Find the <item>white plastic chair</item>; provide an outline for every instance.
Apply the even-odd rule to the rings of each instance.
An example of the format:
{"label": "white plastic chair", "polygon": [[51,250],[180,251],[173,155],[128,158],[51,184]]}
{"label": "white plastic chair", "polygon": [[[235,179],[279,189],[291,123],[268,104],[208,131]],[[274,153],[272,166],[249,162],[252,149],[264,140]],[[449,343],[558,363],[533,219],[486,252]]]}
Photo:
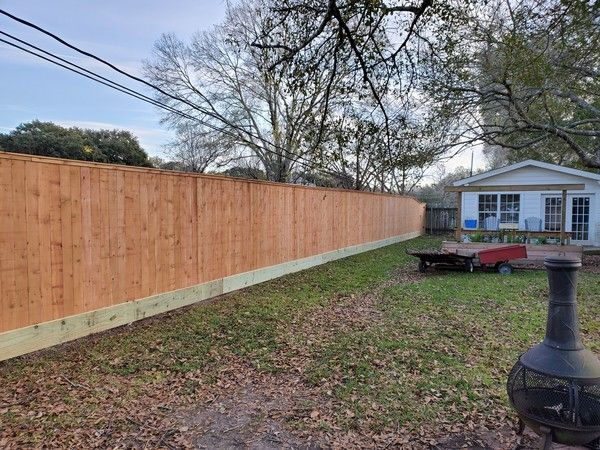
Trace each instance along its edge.
{"label": "white plastic chair", "polygon": [[529,217],[525,219],[525,229],[528,231],[535,231],[537,232],[542,231],[542,221],[540,218],[536,217]]}
{"label": "white plastic chair", "polygon": [[499,222],[496,216],[489,216],[484,219],[484,230],[494,230],[494,231],[499,229]]}

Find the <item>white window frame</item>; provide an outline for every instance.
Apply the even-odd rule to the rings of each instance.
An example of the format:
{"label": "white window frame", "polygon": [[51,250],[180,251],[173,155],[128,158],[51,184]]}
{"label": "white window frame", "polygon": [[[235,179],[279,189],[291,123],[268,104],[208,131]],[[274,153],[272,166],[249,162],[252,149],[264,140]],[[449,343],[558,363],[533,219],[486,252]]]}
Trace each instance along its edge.
{"label": "white window frame", "polygon": [[[570,199],[568,211],[571,219],[570,227],[572,234],[572,239],[575,241],[586,242],[590,240],[592,235],[593,219],[593,199],[591,195],[585,194],[574,194]],[[587,204],[575,204],[575,199],[579,200],[583,200],[587,199]],[[587,222],[582,221],[585,214],[587,217]],[[577,217],[578,220],[573,220]],[[575,208],[579,208],[576,211]]]}
{"label": "white window frame", "polygon": [[[478,213],[477,217],[478,217],[479,228],[483,228],[483,224],[486,217],[491,216],[495,216],[498,220],[498,224],[520,224],[520,217],[521,193],[479,193],[477,197]],[[513,209],[502,210],[503,197],[505,198],[504,202],[511,204]],[[496,205],[495,209],[486,209],[482,210],[479,208],[483,205],[485,206],[495,203]],[[514,219],[510,221],[506,220],[502,220],[504,214],[505,218],[508,215],[516,215],[516,222]],[[509,203],[506,200],[509,195],[512,199]],[[515,203],[518,205],[516,211],[514,208]],[[484,197],[484,202],[480,201],[482,196]],[[492,197],[490,199],[486,197]]]}
{"label": "white window frame", "polygon": [[[562,217],[562,209],[565,205],[562,205],[562,197],[554,195],[546,195],[542,196],[543,202],[543,212],[542,210],[544,220],[543,231],[557,232],[561,231]],[[547,205],[547,200],[554,200],[557,202],[553,205]],[[547,212],[547,207],[551,208],[551,212]],[[550,217],[555,219],[549,222],[548,219]],[[556,221],[556,219],[556,215],[558,216]],[[552,211],[553,207],[554,211]]]}
{"label": "white window frame", "polygon": [[[486,218],[490,216],[494,216],[498,219],[498,194],[481,193],[477,195],[478,209],[478,220],[479,228],[483,228],[484,222]],[[481,206],[491,205],[495,202],[495,209],[488,209],[480,210]],[[482,203],[481,199],[482,195],[484,197],[484,201]],[[488,202],[488,197],[490,198]],[[495,198],[495,200],[491,199]]]}
{"label": "white window frame", "polygon": [[[506,193],[504,194],[500,194],[499,200],[498,202],[500,223],[511,224],[519,224],[520,220],[521,193]],[[503,197],[505,197],[504,204],[511,205],[511,209],[502,209],[503,201]],[[505,217],[510,215],[514,217],[516,216],[516,222],[514,219],[510,220],[503,220],[503,215]],[[511,199],[510,201],[506,200],[510,197]]]}

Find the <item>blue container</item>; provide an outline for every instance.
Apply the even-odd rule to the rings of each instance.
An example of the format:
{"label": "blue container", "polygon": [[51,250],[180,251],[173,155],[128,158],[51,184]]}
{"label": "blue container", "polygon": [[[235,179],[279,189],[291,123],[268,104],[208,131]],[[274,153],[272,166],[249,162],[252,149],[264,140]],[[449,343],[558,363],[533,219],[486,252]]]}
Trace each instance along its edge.
{"label": "blue container", "polygon": [[464,227],[467,229],[476,229],[477,227],[477,220],[475,219],[466,219],[464,222]]}

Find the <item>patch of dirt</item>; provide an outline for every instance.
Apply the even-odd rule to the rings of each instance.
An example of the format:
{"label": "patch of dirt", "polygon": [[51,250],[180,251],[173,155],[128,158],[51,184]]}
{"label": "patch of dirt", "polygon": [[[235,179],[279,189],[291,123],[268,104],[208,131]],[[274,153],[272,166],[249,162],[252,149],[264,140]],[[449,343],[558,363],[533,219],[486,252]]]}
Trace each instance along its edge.
{"label": "patch of dirt", "polygon": [[432,446],[433,449],[440,450],[450,450],[466,448],[473,450],[504,450],[514,446],[517,440],[516,433],[510,427],[506,427],[493,431],[483,428],[474,430],[467,433],[457,433],[451,434],[441,440],[436,444]]}
{"label": "patch of dirt", "polygon": [[196,448],[205,449],[226,449],[241,448],[267,450],[284,448],[305,449],[318,449],[322,447],[316,442],[300,438],[292,434],[280,420],[281,416],[287,414],[290,408],[290,398],[277,395],[263,386],[258,387],[251,382],[229,394],[203,407],[190,409],[182,416],[183,429],[189,431],[188,437]]}
{"label": "patch of dirt", "polygon": [[582,271],[591,273],[600,274],[600,255],[594,254],[583,254],[583,266]]}

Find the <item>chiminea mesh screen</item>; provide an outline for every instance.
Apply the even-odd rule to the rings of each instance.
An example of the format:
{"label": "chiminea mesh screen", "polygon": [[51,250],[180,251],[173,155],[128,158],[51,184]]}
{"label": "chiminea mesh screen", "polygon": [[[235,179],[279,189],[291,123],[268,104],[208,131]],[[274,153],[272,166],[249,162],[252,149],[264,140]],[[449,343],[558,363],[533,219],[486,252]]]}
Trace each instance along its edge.
{"label": "chiminea mesh screen", "polygon": [[551,426],[556,426],[568,429],[577,429],[583,431],[593,431],[600,430],[600,384],[581,384],[577,380],[550,376],[537,372],[517,363],[513,368],[509,376],[507,388],[510,400],[516,409],[529,418]]}

